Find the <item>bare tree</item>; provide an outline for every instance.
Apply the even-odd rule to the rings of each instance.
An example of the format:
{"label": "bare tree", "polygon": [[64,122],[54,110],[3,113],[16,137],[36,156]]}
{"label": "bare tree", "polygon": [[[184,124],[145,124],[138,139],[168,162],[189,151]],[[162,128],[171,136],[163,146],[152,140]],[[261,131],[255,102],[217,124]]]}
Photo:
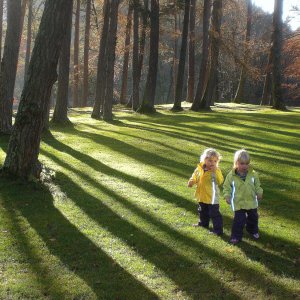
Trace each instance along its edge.
{"label": "bare tree", "polygon": [[33,0],[29,0],[28,7],[28,13],[27,30],[27,34],[26,51],[25,64],[24,77],[24,81],[26,80],[26,76],[30,59],[31,51],[32,32],[32,26],[33,8]]}
{"label": "bare tree", "polygon": [[79,64],[79,43],[80,13],[80,0],[76,0],[75,24],[74,41],[74,60],[73,65],[74,63],[73,71],[74,69],[73,77],[74,75],[73,90],[73,107],[78,107],[79,105],[79,71],[80,73]]}
{"label": "bare tree", "polygon": [[188,84],[187,101],[189,102],[193,102],[194,97],[194,93],[195,73],[195,20],[196,4],[196,0],[191,0],[190,6],[190,10],[189,39],[189,49],[188,76]]}

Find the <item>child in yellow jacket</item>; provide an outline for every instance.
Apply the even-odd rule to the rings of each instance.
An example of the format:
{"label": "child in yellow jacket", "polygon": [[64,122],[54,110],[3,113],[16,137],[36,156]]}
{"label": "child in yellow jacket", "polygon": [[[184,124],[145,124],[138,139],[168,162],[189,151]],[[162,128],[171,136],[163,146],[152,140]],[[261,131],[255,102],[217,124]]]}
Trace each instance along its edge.
{"label": "child in yellow jacket", "polygon": [[191,177],[188,182],[188,187],[191,187],[196,184],[197,185],[195,195],[197,200],[199,204],[198,208],[199,218],[199,222],[193,226],[200,226],[208,229],[210,219],[212,220],[213,226],[213,233],[217,235],[223,235],[223,225],[222,216],[219,210],[219,205],[220,191],[219,186],[223,183],[224,179],[221,171],[218,166],[221,156],[216,150],[212,148],[207,148],[203,153],[200,158],[200,162]]}

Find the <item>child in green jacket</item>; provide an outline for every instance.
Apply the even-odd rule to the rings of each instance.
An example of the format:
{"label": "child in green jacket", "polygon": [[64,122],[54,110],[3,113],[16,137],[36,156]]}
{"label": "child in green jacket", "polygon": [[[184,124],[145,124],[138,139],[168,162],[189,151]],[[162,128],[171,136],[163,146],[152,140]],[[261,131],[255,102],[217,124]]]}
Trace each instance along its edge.
{"label": "child in green jacket", "polygon": [[263,190],[260,185],[260,181],[257,173],[252,168],[250,165],[250,158],[249,153],[243,149],[236,152],[234,156],[234,167],[228,174],[225,180],[223,188],[225,198],[227,203],[230,204],[234,213],[234,218],[232,226],[232,231],[230,241],[232,244],[236,244],[242,240],[244,227],[246,224],[246,229],[255,239],[259,239],[258,226],[258,212],[257,214],[258,200],[262,200]]}

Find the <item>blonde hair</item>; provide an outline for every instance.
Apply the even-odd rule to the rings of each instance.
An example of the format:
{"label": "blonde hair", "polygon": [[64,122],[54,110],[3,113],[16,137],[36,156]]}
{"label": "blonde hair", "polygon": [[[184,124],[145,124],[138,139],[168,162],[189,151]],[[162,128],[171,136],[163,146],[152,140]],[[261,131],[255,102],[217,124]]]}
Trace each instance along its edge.
{"label": "blonde hair", "polygon": [[206,148],[200,157],[200,162],[204,162],[206,158],[216,157],[218,161],[219,162],[222,157],[221,156],[219,152],[218,152],[213,148],[207,148],[207,150]]}
{"label": "blonde hair", "polygon": [[243,149],[236,151],[234,155],[234,165],[235,169],[237,167],[237,163],[238,161],[240,162],[249,163],[250,161],[250,156],[248,152],[244,149]]}

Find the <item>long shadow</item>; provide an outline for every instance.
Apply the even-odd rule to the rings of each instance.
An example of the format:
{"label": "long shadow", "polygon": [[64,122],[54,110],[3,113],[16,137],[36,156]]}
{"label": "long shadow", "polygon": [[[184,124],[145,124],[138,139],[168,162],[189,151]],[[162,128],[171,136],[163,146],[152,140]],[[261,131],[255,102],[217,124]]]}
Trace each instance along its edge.
{"label": "long shadow", "polygon": [[[113,234],[125,242],[130,246],[135,248],[138,253],[148,261],[152,262],[170,278],[174,281],[179,288],[195,299],[199,299],[199,296],[208,292],[207,288],[214,287],[213,294],[215,298],[221,297],[236,297],[237,296],[233,291],[221,286],[219,282],[210,276],[205,270],[205,266],[199,266],[197,262],[177,253],[173,249],[157,240],[152,236],[135,225],[122,218],[109,207],[93,196],[87,193],[63,174],[59,174],[58,180],[64,182],[68,196],[84,211],[101,226],[106,228]],[[191,247],[193,253],[203,253],[220,268],[236,274],[244,281],[263,290],[262,286],[267,286],[272,295],[279,297],[283,295],[290,297],[295,294],[274,280],[270,281],[250,267],[236,262],[234,258],[228,258],[219,254],[214,250],[181,235],[168,228],[167,231],[175,239],[179,239],[189,247]],[[121,203],[127,206],[128,202],[124,203],[124,198],[120,198],[117,194],[106,189],[105,192],[109,192],[112,198]],[[163,224],[158,224],[160,229],[166,228]],[[98,189],[102,190],[103,186],[99,185]],[[184,269],[177,267],[183,265]],[[153,218],[150,222],[154,222]],[[128,238],[131,234],[132,238]]]}
{"label": "long shadow", "polygon": [[[211,255],[214,259],[222,261],[223,259],[217,252],[213,251],[193,240],[187,237],[178,231],[171,228],[154,217],[150,215],[136,205],[125,198],[115,193],[87,175],[77,171],[72,167],[60,160],[50,153],[45,154],[60,165],[81,177],[83,181],[87,181],[91,185],[103,192],[115,201],[123,204],[135,214],[141,217],[148,222],[156,226],[161,230],[162,230],[170,236],[172,240],[180,240],[184,246],[186,245],[195,249],[201,249],[210,256]],[[277,274],[282,275],[282,266],[289,266],[289,269],[286,268],[287,275],[293,277],[296,275],[293,269],[294,266],[288,258],[290,253],[286,253],[286,257],[284,258],[278,255],[275,255],[261,251],[261,262],[267,266]],[[102,211],[103,213],[104,208],[99,208],[96,199],[92,196],[87,196],[91,198],[93,208],[88,205],[84,205],[80,203],[77,204],[91,216],[91,212],[97,215],[92,217],[97,219],[98,211]],[[294,245],[285,241],[278,241],[273,237],[273,242],[276,241],[282,244],[288,245],[290,252],[291,248],[296,249],[298,245]],[[224,223],[229,223],[229,218],[224,217]],[[82,193],[83,192],[81,188],[77,186],[78,192]],[[233,265],[229,258],[227,262],[228,264]],[[64,174],[63,177],[63,183],[66,180]],[[75,200],[75,193],[74,195],[74,201],[78,202],[79,200]],[[86,201],[86,197],[84,197],[84,201]],[[68,189],[68,195],[70,195]],[[88,209],[84,207],[87,206]]]}
{"label": "long shadow", "polygon": [[[18,210],[21,214],[30,224],[42,239],[49,250],[54,256],[58,257],[69,271],[74,273],[84,280],[99,299],[158,299],[157,295],[146,287],[119,265],[110,257],[96,245],[92,242],[64,217],[58,209],[54,207],[52,197],[50,193],[46,191],[40,191],[41,197],[32,199],[31,194],[38,192],[33,188],[23,188],[19,186],[21,190],[19,196],[11,197],[10,188],[14,187],[14,183],[1,179],[2,183],[1,191],[1,195],[7,209],[12,210]],[[46,277],[42,272],[40,262],[37,258],[31,257],[38,276]],[[60,292],[50,288],[51,296],[55,297]],[[44,283],[44,285],[47,289],[52,282]],[[26,247],[26,242],[21,240],[22,247]],[[63,295],[63,299],[68,295]]]}

